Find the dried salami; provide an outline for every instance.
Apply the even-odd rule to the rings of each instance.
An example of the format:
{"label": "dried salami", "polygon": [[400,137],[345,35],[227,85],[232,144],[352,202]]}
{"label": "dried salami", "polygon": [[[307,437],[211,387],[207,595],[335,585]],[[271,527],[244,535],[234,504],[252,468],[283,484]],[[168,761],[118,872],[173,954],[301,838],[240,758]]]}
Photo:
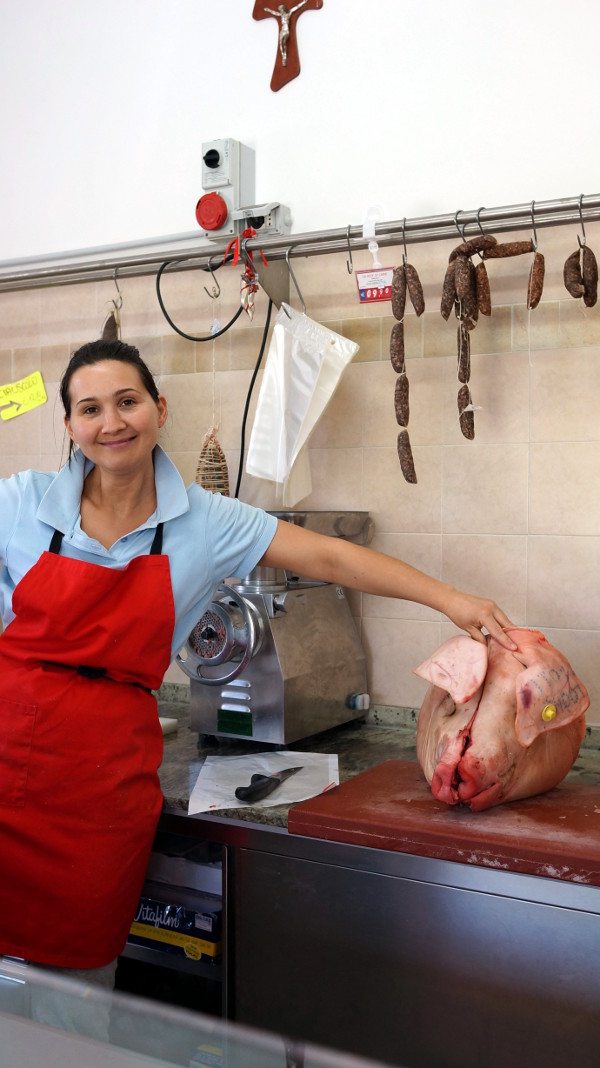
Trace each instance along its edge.
{"label": "dried salami", "polygon": [[405,369],[404,322],[398,321],[392,328],[390,339],[390,358],[393,369],[399,374],[403,373]]}
{"label": "dried salami", "polygon": [[531,267],[528,286],[527,299],[527,308],[532,309],[536,308],[540,301],[542,295],[545,271],[545,260],[543,254],[536,251]]}
{"label": "dried salami", "polygon": [[484,261],[482,259],[477,265],[475,269],[475,276],[477,300],[478,309],[482,315],[491,316],[491,296],[489,279]]}
{"label": "dried salami", "polygon": [[565,287],[571,296],[575,298],[582,297],[585,291],[580,262],[580,248],[570,255],[565,262],[563,270],[563,278]]}
{"label": "dried salami", "polygon": [[457,400],[459,415],[459,422],[461,431],[464,437],[469,440],[473,440],[475,436],[474,425],[474,411],[465,409],[471,405],[471,397],[469,388],[466,384],[461,386],[458,392]]}
{"label": "dried salami", "polygon": [[407,288],[414,309],[417,316],[420,316],[425,311],[425,304],[422,286],[416,268],[407,262],[404,266]]}
{"label": "dried salami", "polygon": [[396,419],[398,424],[402,427],[407,428],[409,421],[409,382],[406,373],[399,375],[396,381],[394,400]]}
{"label": "dried salami", "polygon": [[405,265],[403,264],[395,268],[392,280],[392,295],[391,300],[392,312],[395,318],[400,321],[404,318],[406,298],[406,282]]}
{"label": "dried salami", "polygon": [[475,326],[478,320],[479,310],[477,296],[477,285],[476,281],[475,268],[471,260],[467,260],[469,284],[468,289],[462,301],[462,314],[461,318],[467,330],[472,330]]}
{"label": "dried salami", "polygon": [[397,442],[397,448],[401,469],[405,480],[409,483],[416,484],[417,480],[411,446],[408,431],[405,429],[401,429],[398,435]]}
{"label": "dried salami", "polygon": [[526,254],[535,251],[533,240],[525,241],[517,241],[498,244],[485,250],[483,253],[484,260],[492,259],[505,258]]}
{"label": "dried salami", "polygon": [[481,252],[497,245],[497,239],[492,235],[486,235],[482,234],[465,241],[456,247],[451,253],[448,262],[452,262],[458,255],[469,256],[476,252]]}
{"label": "dried salami", "polygon": [[458,368],[457,372],[459,382],[464,383],[468,383],[470,378],[470,338],[469,333],[462,321],[457,328],[457,362]]}
{"label": "dried salami", "polygon": [[459,300],[463,301],[470,289],[470,275],[469,266],[471,262],[466,256],[458,255],[455,260],[454,278],[456,294]]}
{"label": "dried salami", "polygon": [[583,298],[584,304],[588,307],[592,307],[597,303],[598,289],[598,267],[595,255],[591,249],[585,244],[582,250],[582,277],[584,288]]}
{"label": "dried salami", "polygon": [[448,320],[456,301],[455,270],[455,261],[452,261],[447,267],[443,284],[440,312],[443,318]]}

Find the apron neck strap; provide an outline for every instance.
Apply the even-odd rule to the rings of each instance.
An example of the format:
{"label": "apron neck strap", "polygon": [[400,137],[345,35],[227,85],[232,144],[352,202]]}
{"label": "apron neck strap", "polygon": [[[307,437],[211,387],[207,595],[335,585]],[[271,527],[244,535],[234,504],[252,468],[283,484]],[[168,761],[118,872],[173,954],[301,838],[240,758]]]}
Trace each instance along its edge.
{"label": "apron neck strap", "polygon": [[150,551],[150,555],[161,555],[162,551],[163,535],[163,523],[161,522],[157,524],[157,525]]}
{"label": "apron neck strap", "polygon": [[[161,555],[162,551],[163,535],[163,524],[162,522],[157,525],[150,551],[150,555]],[[62,542],[64,535],[62,531],[55,529],[50,542],[48,551],[55,554],[59,554],[61,549]]]}
{"label": "apron neck strap", "polygon": [[60,552],[62,542],[64,534],[61,530],[55,529],[50,542],[48,551],[55,554],[59,554]]}

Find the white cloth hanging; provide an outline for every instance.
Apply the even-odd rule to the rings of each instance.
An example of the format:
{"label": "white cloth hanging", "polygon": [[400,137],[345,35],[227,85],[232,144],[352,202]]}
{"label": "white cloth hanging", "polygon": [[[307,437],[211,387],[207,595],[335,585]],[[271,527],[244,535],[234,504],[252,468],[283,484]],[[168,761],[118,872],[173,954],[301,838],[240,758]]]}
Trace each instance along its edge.
{"label": "white cloth hanging", "polygon": [[284,507],[292,507],[311,492],[312,484],[307,444],[309,436],[333,395],[345,368],[360,348],[358,344],[324,327],[283,303],[275,318],[273,333],[265,366],[246,462],[246,473],[281,484]]}

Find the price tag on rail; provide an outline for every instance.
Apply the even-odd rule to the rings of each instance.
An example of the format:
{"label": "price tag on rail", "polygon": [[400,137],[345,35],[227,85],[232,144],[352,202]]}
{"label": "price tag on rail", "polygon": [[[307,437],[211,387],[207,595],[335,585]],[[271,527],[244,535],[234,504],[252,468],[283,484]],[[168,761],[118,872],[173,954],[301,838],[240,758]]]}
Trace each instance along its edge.
{"label": "price tag on rail", "polygon": [[385,268],[381,267],[367,270],[356,271],[356,279],[360,303],[371,303],[391,300],[394,267]]}

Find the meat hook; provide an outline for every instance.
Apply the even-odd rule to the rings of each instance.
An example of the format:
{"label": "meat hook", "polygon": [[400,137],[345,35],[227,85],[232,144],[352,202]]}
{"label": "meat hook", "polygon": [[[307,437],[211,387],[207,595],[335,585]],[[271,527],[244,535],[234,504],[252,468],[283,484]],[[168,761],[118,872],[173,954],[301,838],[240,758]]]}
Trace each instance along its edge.
{"label": "meat hook", "polygon": [[348,225],[347,232],[347,239],[348,253],[349,259],[347,259],[347,269],[350,276],[353,272],[353,267],[352,252],[350,242],[350,232],[352,226]]}
{"label": "meat hook", "polygon": [[454,219],[454,223],[459,234],[464,243],[466,239],[465,234],[465,225],[463,225],[462,231],[458,222],[458,218],[459,214],[464,210],[459,208],[455,214]]}
{"label": "meat hook", "polygon": [[[485,210],[485,207],[481,206],[476,213],[476,221],[482,236],[487,236],[483,228],[480,217],[481,210]],[[477,255],[482,263],[484,258],[481,251],[477,251]],[[463,229],[463,236],[464,234],[464,227]],[[456,216],[455,218],[455,224],[456,222]]]}
{"label": "meat hook", "polygon": [[480,218],[480,214],[482,210],[486,209],[482,206],[477,210],[476,215],[476,220],[479,227],[480,231],[483,236],[487,236],[483,228]]}
{"label": "meat hook", "polygon": [[404,248],[403,255],[403,263],[405,266],[408,260],[407,253],[407,249],[405,233],[406,217],[404,217],[402,225],[402,230],[403,250]]}
{"label": "meat hook", "polygon": [[577,234],[578,243],[580,248],[583,248],[586,244],[586,237],[583,218],[582,208],[583,194],[581,194],[579,198],[579,202],[578,207],[580,218],[581,227],[583,235],[583,242]]}
{"label": "meat hook", "polygon": [[531,217],[533,233],[533,250],[537,252],[538,245],[538,241],[534,217],[534,207],[536,201],[532,200],[530,209],[531,213]]}
{"label": "meat hook", "polygon": [[121,310],[123,303],[123,297],[119,288],[117,280],[117,272],[118,268],[115,267],[113,278],[119,297],[118,302],[113,299],[113,304],[116,310]]}
{"label": "meat hook", "polygon": [[220,296],[221,290],[220,285],[216,277],[211,263],[212,255],[208,260],[207,266],[204,270],[208,269],[211,275],[214,285],[211,293],[206,286],[203,287],[208,296],[212,299],[216,299]]}
{"label": "meat hook", "polygon": [[240,250],[244,261],[246,265],[246,270],[248,273],[248,277],[252,284],[258,285],[259,281],[258,273],[250,252],[246,249],[248,238],[244,238],[240,244]]}
{"label": "meat hook", "polygon": [[285,259],[287,267],[293,282],[302,307],[303,314],[306,314],[306,306],[292,268],[289,259],[292,247],[287,249],[285,255]]}

